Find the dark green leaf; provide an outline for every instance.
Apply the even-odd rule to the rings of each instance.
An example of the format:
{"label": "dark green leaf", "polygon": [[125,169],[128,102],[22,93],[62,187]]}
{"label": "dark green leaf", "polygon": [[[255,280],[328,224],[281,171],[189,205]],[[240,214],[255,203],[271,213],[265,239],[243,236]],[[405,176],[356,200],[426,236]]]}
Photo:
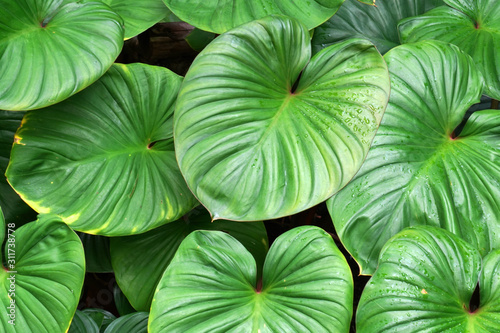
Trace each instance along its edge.
{"label": "dark green leaf", "polygon": [[136,311],[131,305],[126,297],[121,290],[117,284],[115,284],[113,290],[113,295],[116,307],[120,316],[124,316],[133,313],[137,312]]}
{"label": "dark green leaf", "polygon": [[33,221],[36,217],[36,213],[27,205],[11,187],[4,176],[4,174],[9,162],[11,150],[14,140],[14,136],[15,132],[20,125],[25,112],[0,111],[0,206],[5,214],[6,220],[10,223],[15,223],[17,227],[27,222]]}
{"label": "dark green leaf", "polygon": [[376,7],[365,5],[376,1],[346,0],[337,13],[326,22],[316,29],[312,43],[314,52],[317,52],[331,45],[350,38],[365,38],[371,41],[383,55],[392,48],[400,44],[397,25],[401,19],[422,14],[435,7],[444,4],[442,0],[383,0],[376,2]]}
{"label": "dark green leaf", "polygon": [[87,309],[83,309],[82,312],[86,314],[92,318],[97,324],[101,333],[105,331],[105,329],[117,318],[111,313],[103,309],[97,308],[89,308]]}
{"label": "dark green leaf", "polygon": [[121,317],[117,319],[111,324],[107,328],[104,333],[147,333],[148,320],[149,312],[138,312],[136,313],[132,313]]}
{"label": "dark green leaf", "polygon": [[99,328],[97,324],[93,319],[93,318],[86,313],[76,310],[75,314],[73,317],[70,328],[69,327],[68,333],[99,333]]}
{"label": "dark green leaf", "polygon": [[92,235],[79,232],[77,233],[81,240],[85,250],[86,270],[87,272],[98,273],[109,273],[114,271],[111,264],[110,249],[110,242],[109,237],[104,236]]}
{"label": "dark green leaf", "polygon": [[220,230],[226,232],[236,238],[254,257],[258,266],[258,276],[261,277],[261,270],[268,248],[268,243],[266,230],[263,222],[236,222],[220,220],[212,222],[208,213],[205,209],[196,209],[181,219],[140,235],[111,238],[111,245],[112,262],[117,282],[135,309],[139,311],[149,311],[156,287],[177,249],[185,237],[194,230]]}

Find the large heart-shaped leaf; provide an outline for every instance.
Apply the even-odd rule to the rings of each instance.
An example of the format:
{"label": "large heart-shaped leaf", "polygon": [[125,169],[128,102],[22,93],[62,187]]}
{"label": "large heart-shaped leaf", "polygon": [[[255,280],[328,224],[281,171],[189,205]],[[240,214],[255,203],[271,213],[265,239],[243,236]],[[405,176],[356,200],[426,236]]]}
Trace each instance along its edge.
{"label": "large heart-shaped leaf", "polygon": [[40,213],[57,215],[74,229],[88,233],[112,236],[139,233],[178,219],[197,204],[180,174],[175,157],[173,141],[172,115],[177,94],[182,78],[167,69],[140,64],[123,65],[115,64],[100,80],[80,93],[63,102],[45,109],[26,113],[23,124],[16,134],[16,139],[11,155],[11,161],[7,171],[7,177],[10,183],[27,203]]}
{"label": "large heart-shaped leaf", "polygon": [[462,237],[475,246],[484,254],[500,245],[500,180],[500,113],[497,109],[474,112],[460,134],[454,132],[470,106],[480,101],[482,80],[471,58],[453,45],[435,41],[428,41],[414,44],[402,45],[388,52],[385,56],[391,75],[391,96],[388,107],[365,163],[354,180],[327,203],[336,229],[344,245],[360,265],[364,274],[371,274],[375,270],[379,251],[387,240],[405,227],[417,224],[429,224],[442,227]]}
{"label": "large heart-shaped leaf", "polygon": [[405,43],[428,39],[436,39],[452,43],[458,46],[472,57],[485,78],[485,94],[496,99],[500,99],[500,1],[496,0],[445,0],[451,7],[445,6],[434,9],[423,15],[402,21],[399,26],[402,40]]}
{"label": "large heart-shaped leaf", "polygon": [[345,0],[320,0],[300,1],[278,0],[254,1],[238,0],[163,0],[173,13],[184,21],[200,29],[216,33],[221,33],[240,25],[256,19],[260,19],[266,16],[276,14],[281,14],[298,19],[310,29],[314,28],[324,22],[334,14]]}
{"label": "large heart-shaped leaf", "polygon": [[352,313],[353,289],[352,276],[346,261],[329,235],[319,227],[304,226],[289,231],[278,237],[271,247],[264,265],[262,282],[257,283],[255,261],[249,252],[235,239],[229,235],[218,231],[194,231],[183,241],[158,286],[151,308],[149,331],[157,333],[164,332],[263,332],[348,332]]}
{"label": "large heart-shaped leaf", "polygon": [[60,102],[96,81],[111,65],[120,52],[123,44],[123,34],[122,19],[106,5],[100,2],[61,0],[0,0],[1,15],[0,22],[0,109],[11,110],[29,110],[43,107]]}
{"label": "large heart-shaped leaf", "polygon": [[14,136],[15,132],[20,125],[25,112],[17,112],[1,111],[0,109],[0,205],[5,215],[6,220],[19,226],[24,223],[32,221],[36,218],[36,214],[19,196],[11,187],[4,176],[5,171],[9,162],[11,149],[14,141]]}
{"label": "large heart-shaped leaf", "polygon": [[346,0],[337,13],[326,22],[314,30],[313,43],[313,51],[317,52],[322,49],[335,43],[351,38],[366,38],[376,45],[379,51],[383,54],[392,48],[400,44],[397,25],[401,19],[422,14],[435,7],[444,4],[443,0],[385,0],[376,2],[376,6],[367,6],[365,1],[351,0]]}
{"label": "large heart-shaped leaf", "polygon": [[[498,279],[500,272],[500,250],[493,252],[484,259],[482,272],[480,278],[481,259],[478,251],[458,237],[443,229],[427,226],[420,226],[406,229],[390,240],[383,249],[380,257],[379,266],[364,290],[358,308],[356,320],[357,332],[416,332],[500,332],[500,284]],[[480,296],[479,309],[470,308],[470,302],[479,278]]]}
{"label": "large heart-shaped leaf", "polygon": [[135,309],[139,311],[149,311],[155,290],[157,285],[183,239],[194,230],[219,230],[227,232],[238,240],[254,257],[259,268],[258,275],[259,276],[268,248],[267,233],[263,222],[233,222],[221,220],[211,222],[210,216],[206,210],[196,209],[181,219],[140,235],[111,238],[111,258],[117,282],[121,289]]}
{"label": "large heart-shaped leaf", "polygon": [[294,214],[324,201],[345,185],[359,169],[366,155],[387,103],[389,88],[388,74],[385,63],[373,45],[364,40],[354,39],[327,48],[311,59],[310,37],[306,28],[298,22],[284,17],[268,17],[241,26],[220,36],[205,48],[194,61],[186,76],[178,98],[174,122],[176,152],[181,170],[191,190],[216,219],[245,220],[263,220]]}
{"label": "large heart-shaped leaf", "polygon": [[[5,248],[5,260],[7,268],[1,267],[0,272],[0,305],[4,312],[0,319],[0,325],[5,333],[22,333],[29,332],[50,333],[67,331],[76,309],[83,284],[85,270],[84,253],[83,248],[77,235],[63,223],[54,221],[47,223],[32,222],[12,232],[13,223],[7,223],[8,230]],[[3,215],[0,210],[0,228],[3,234],[4,226]]]}
{"label": "large heart-shaped leaf", "polygon": [[163,19],[164,18],[171,13],[162,0],[99,0],[107,4],[117,13],[123,18],[125,31],[124,36],[126,38],[131,38],[146,30]]}

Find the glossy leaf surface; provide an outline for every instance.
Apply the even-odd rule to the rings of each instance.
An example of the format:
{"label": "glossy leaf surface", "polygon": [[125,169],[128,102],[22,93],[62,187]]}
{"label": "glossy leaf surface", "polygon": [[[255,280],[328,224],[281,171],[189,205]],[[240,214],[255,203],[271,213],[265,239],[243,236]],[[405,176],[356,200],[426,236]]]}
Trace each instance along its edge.
{"label": "glossy leaf surface", "polygon": [[0,87],[0,109],[9,110],[31,110],[58,103],[93,83],[109,68],[120,52],[123,44],[123,34],[122,19],[106,5],[100,2],[60,0],[0,0],[2,11],[0,18]]}
{"label": "glossy leaf surface", "polygon": [[379,251],[388,239],[406,227],[417,224],[424,224],[438,226],[453,232],[478,248],[483,255],[500,246],[500,160],[500,113],[496,110],[477,111],[470,117],[461,133],[457,136],[454,132],[470,106],[480,100],[482,84],[482,79],[471,58],[453,45],[435,41],[403,45],[388,52],[385,56],[391,75],[391,99],[366,161],[354,180],[327,202],[336,229],[344,245],[360,265],[364,274],[372,274],[376,268]]}
{"label": "glossy leaf surface", "polygon": [[176,153],[180,168],[191,190],[216,219],[223,219],[247,221],[271,219],[300,212],[325,200],[345,185],[359,169],[366,155],[387,103],[389,86],[386,64],[371,43],[363,40],[355,39],[340,43],[324,50],[311,59],[309,32],[299,22],[283,17],[268,17],[241,26],[220,36],[205,48],[194,61],[184,80],[178,99],[174,121]]}
{"label": "glossy leaf surface", "polygon": [[372,3],[372,1],[346,0],[337,13],[322,25],[315,29],[313,40],[313,51],[316,52],[335,43],[351,38],[365,38],[372,42],[383,55],[393,47],[401,44],[398,33],[398,25],[399,21],[405,18],[423,14],[436,6],[445,4],[442,0],[384,0],[376,2],[374,6],[367,6],[366,3]]}
{"label": "glossy leaf surface", "polygon": [[500,99],[500,2],[496,0],[446,0],[450,7],[446,6],[437,8],[420,16],[406,19],[400,23],[401,38],[404,43],[408,43],[428,39],[435,39],[451,43],[458,46],[472,57],[485,78],[485,94],[496,99]]}
{"label": "glossy leaf surface", "polygon": [[216,231],[194,231],[182,243],[160,282],[152,304],[149,325],[149,332],[184,332],[237,332],[241,331],[256,332],[348,332],[352,313],[353,289],[351,272],[347,263],[330,236],[320,228],[305,226],[288,231],[277,238],[269,251],[263,270],[262,288],[257,286],[255,261],[249,252],[230,235]]}
{"label": "glossy leaf surface", "polygon": [[163,0],[167,6],[171,9],[174,14],[184,21],[200,29],[216,33],[223,33],[235,27],[253,20],[260,19],[269,15],[273,15],[280,14],[301,20],[309,29],[315,28],[333,15],[345,0],[320,0],[300,1],[278,0],[261,0],[255,1],[237,0]]}
{"label": "glossy leaf surface", "polygon": [[19,196],[11,187],[8,183],[4,175],[9,162],[11,149],[14,141],[14,136],[15,132],[20,125],[25,112],[0,111],[0,205],[5,215],[6,220],[19,226],[24,223],[32,221],[36,218],[36,214]]}
{"label": "glossy leaf surface", "polygon": [[97,308],[87,308],[82,310],[83,314],[84,313],[93,319],[96,323],[99,328],[99,331],[102,332],[117,318],[111,313],[103,309]]}
{"label": "glossy leaf surface", "polygon": [[170,12],[162,0],[99,0],[110,6],[112,10],[119,14],[124,19],[124,37],[129,38],[133,37],[141,33],[160,21],[171,13]]}
{"label": "glossy leaf surface", "polygon": [[17,132],[7,176],[10,183],[27,203],[40,213],[56,215],[76,230],[92,234],[100,234],[110,236],[140,233],[177,219],[197,204],[180,174],[175,157],[173,141],[172,115],[177,94],[182,78],[167,69],[140,64],[123,65],[115,64],[98,82],[68,100],[45,109],[27,113],[23,120],[23,125]]}
{"label": "glossy leaf surface", "polygon": [[38,332],[43,333],[63,332],[67,331],[77,306],[83,284],[85,270],[84,253],[83,248],[78,237],[68,226],[60,222],[50,222],[46,223],[32,222],[17,229],[10,237],[6,235],[7,240],[4,255],[8,267],[0,269],[0,306],[5,309],[14,304],[14,326],[8,322],[11,318],[4,313],[0,318],[0,325],[6,333]]}
{"label": "glossy leaf surface", "polygon": [[110,324],[104,332],[105,333],[121,333],[125,332],[130,333],[147,333],[147,330],[149,314],[148,312],[138,312],[130,314],[121,317],[117,319]]}
{"label": "glossy leaf surface", "polygon": [[137,311],[149,311],[156,287],[183,239],[194,230],[218,230],[226,232],[237,239],[254,257],[259,268],[259,276],[268,248],[268,243],[266,230],[263,222],[235,222],[220,220],[211,222],[208,212],[203,209],[195,209],[186,216],[175,222],[170,223],[140,235],[111,238],[111,256],[117,282],[122,290]]}
{"label": "glossy leaf surface", "polygon": [[100,333],[99,327],[90,315],[79,310],[76,310],[71,323],[68,333]]}
{"label": "glossy leaf surface", "polygon": [[[363,291],[357,313],[357,332],[392,332],[495,332],[500,330],[500,305],[498,299],[486,297],[496,295],[500,292],[498,280],[500,257],[498,250],[485,258],[483,269],[480,278],[481,258],[478,251],[462,240],[449,232],[440,228],[424,226],[406,229],[391,239],[382,250],[377,270]],[[479,279],[481,293],[480,306],[476,311],[468,306]],[[496,281],[491,285],[484,281]]]}

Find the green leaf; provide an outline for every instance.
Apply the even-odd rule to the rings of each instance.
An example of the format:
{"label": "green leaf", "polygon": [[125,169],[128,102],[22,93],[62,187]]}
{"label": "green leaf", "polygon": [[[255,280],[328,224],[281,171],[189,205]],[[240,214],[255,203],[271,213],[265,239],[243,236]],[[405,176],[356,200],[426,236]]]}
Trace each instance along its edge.
{"label": "green leaf", "polygon": [[110,241],[109,237],[88,234],[77,232],[84,247],[85,252],[86,268],[86,272],[99,273],[110,273],[114,271],[111,264],[110,247]]}
{"label": "green leaf", "polygon": [[496,0],[445,0],[452,7],[439,7],[420,16],[401,21],[399,26],[402,42],[407,43],[428,39],[435,39],[455,44],[472,57],[485,78],[484,94],[496,99],[500,99],[500,2]]}
{"label": "green leaf", "polygon": [[132,306],[117,284],[115,284],[113,290],[113,296],[117,310],[120,315],[121,316],[123,316],[133,313],[137,312],[136,311]]}
{"label": "green leaf", "polygon": [[401,19],[422,14],[435,7],[444,4],[442,0],[404,0],[390,1],[384,0],[376,2],[376,7],[365,5],[376,1],[346,0],[337,13],[326,22],[315,29],[315,34],[312,41],[313,49],[315,53],[328,46],[350,38],[365,38],[372,42],[383,55],[392,48],[400,44],[397,25]]}
{"label": "green leaf", "polygon": [[0,109],[11,110],[31,110],[58,103],[93,83],[108,69],[119,54],[123,45],[123,34],[122,19],[106,5],[99,2],[62,0],[0,0],[2,11],[0,18],[0,96]]}
{"label": "green leaf", "polygon": [[75,314],[73,317],[68,333],[99,333],[99,328],[97,324],[90,315],[81,311],[76,310]]}
{"label": "green leaf", "polygon": [[310,29],[319,25],[335,14],[338,9],[345,0],[321,0],[299,1],[279,0],[254,1],[240,0],[163,0],[172,12],[182,20],[200,29],[220,34],[240,25],[256,19],[260,19],[269,15],[274,15],[279,14],[298,19]]}
{"label": "green leaf", "polygon": [[[364,289],[358,308],[356,320],[358,332],[486,332],[496,332],[500,330],[499,300],[483,299],[483,295],[499,292],[498,285],[498,276],[489,273],[498,274],[499,255],[498,251],[485,259],[483,271],[480,278],[481,302],[479,309],[474,310],[468,307],[478,280],[481,267],[481,259],[478,251],[458,237],[443,229],[427,226],[420,226],[406,229],[391,239],[382,250],[377,270]],[[488,280],[494,279],[497,285],[493,287],[484,283],[484,276]]]}
{"label": "green leaf", "polygon": [[111,324],[108,327],[103,333],[121,333],[125,332],[130,333],[147,333],[147,329],[149,314],[148,312],[137,312],[135,313],[129,314],[121,317],[117,319]]}
{"label": "green leaf", "polygon": [[213,218],[246,221],[271,219],[300,212],[325,200],[349,182],[362,164],[386,106],[389,92],[389,81],[385,63],[372,44],[363,40],[354,39],[329,47],[310,59],[310,40],[308,31],[299,22],[283,17],[269,17],[240,26],[218,37],[199,54],[188,71],[179,95],[174,118],[176,152],[181,171],[193,193],[211,213]]}
{"label": "green leaf", "polygon": [[[0,318],[0,325],[6,333],[17,332],[22,333],[27,332],[50,333],[67,331],[77,306],[83,284],[85,271],[84,253],[82,245],[77,235],[63,223],[56,221],[46,223],[34,222],[22,226],[13,233],[8,232],[5,250],[5,258],[8,268],[0,268],[0,306],[4,309],[8,309],[9,316],[4,313]],[[8,322],[12,319],[15,325]]]}
{"label": "green leaf", "polygon": [[222,332],[348,332],[352,314],[353,290],[352,276],[347,263],[330,236],[318,227],[304,226],[288,231],[277,238],[269,251],[263,270],[262,289],[257,282],[255,261],[249,252],[230,235],[216,231],[194,231],[183,241],[161,280],[152,304],[148,331],[157,333]]}
{"label": "green leaf", "polygon": [[126,38],[131,38],[141,33],[160,21],[171,13],[162,0],[99,0],[110,6],[112,10],[119,14],[123,18],[125,31],[124,36]]}
{"label": "green leaf", "polygon": [[[226,232],[240,241],[254,257],[258,266],[262,267],[268,248],[267,233],[263,222],[236,222],[220,220],[212,222],[207,211],[195,209],[186,216],[175,222],[167,224],[143,234],[132,236],[111,238],[111,256],[117,282],[121,289],[135,309],[139,311],[149,311],[155,290],[157,285],[183,239],[194,230],[220,230]],[[262,276],[260,268],[257,276]]]}
{"label": "green leaf", "polygon": [[186,42],[190,45],[192,49],[198,52],[200,52],[217,36],[213,33],[208,32],[198,29],[199,28],[194,28],[189,35],[185,38]]}
{"label": "green leaf", "polygon": [[23,124],[17,133],[7,173],[8,180],[25,201],[39,213],[56,215],[76,230],[88,233],[111,236],[135,234],[143,232],[179,218],[198,204],[187,187],[176,162],[173,142],[172,115],[177,94],[182,78],[167,69],[140,64],[123,65],[115,64],[98,82],[62,103],[34,112],[28,112],[23,119]]}
{"label": "green leaf", "polygon": [[86,308],[88,309],[83,309],[82,312],[86,314],[96,322],[100,332],[104,332],[105,330],[116,318],[112,313],[103,309],[97,308]]}
{"label": "green leaf", "polygon": [[0,109],[0,205],[6,217],[6,220],[19,226],[27,222],[33,221],[36,217],[36,213],[27,205],[11,187],[4,176],[4,174],[9,162],[11,150],[14,140],[14,136],[15,132],[20,125],[25,112],[19,112],[1,111]]}
{"label": "green leaf", "polygon": [[360,265],[363,274],[372,274],[377,265],[378,253],[388,239],[406,227],[418,224],[427,224],[441,227],[453,232],[478,248],[483,255],[500,246],[500,210],[500,114],[497,109],[474,112],[461,133],[454,133],[469,107],[480,100],[482,80],[471,58],[453,45],[435,41],[427,41],[414,44],[402,45],[388,52],[385,56],[391,75],[391,97],[384,118],[365,162],[355,179],[329,201],[328,206],[334,225],[343,244]]}
{"label": "green leaf", "polygon": [[476,310],[477,318],[475,325],[481,327],[486,332],[494,332],[500,330],[500,260],[500,249],[496,249],[488,254],[483,260],[482,266],[482,270],[479,281],[480,293],[480,307]]}

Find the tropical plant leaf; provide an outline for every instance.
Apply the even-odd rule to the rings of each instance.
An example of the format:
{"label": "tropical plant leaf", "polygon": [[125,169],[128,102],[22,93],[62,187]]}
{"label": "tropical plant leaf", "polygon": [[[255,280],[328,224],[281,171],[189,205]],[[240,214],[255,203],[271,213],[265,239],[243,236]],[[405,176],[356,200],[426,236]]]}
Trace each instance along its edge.
{"label": "tropical plant leaf", "polygon": [[115,284],[113,288],[113,296],[115,303],[115,305],[120,316],[124,316],[133,313],[137,312],[136,311],[132,306],[117,284]]}
{"label": "tropical plant leaf", "polygon": [[194,28],[189,35],[185,38],[186,42],[190,45],[192,49],[198,52],[200,52],[217,36],[213,33],[208,32],[198,29],[199,28]]}
{"label": "tropical plant leaf", "polygon": [[500,249],[496,249],[484,257],[482,264],[482,271],[479,279],[480,295],[480,307],[474,312],[478,314],[477,319],[476,327],[479,327],[486,332],[494,332],[500,330],[500,282],[499,278],[500,274]]}
{"label": "tropical plant leaf", "polygon": [[289,231],[278,237],[269,250],[263,270],[262,289],[257,282],[255,261],[249,252],[230,235],[217,231],[194,231],[182,243],[160,282],[151,307],[149,331],[157,333],[168,332],[258,332],[348,332],[352,313],[353,289],[352,276],[347,263],[330,236],[318,227],[304,226]]}
{"label": "tropical plant leaf", "polygon": [[86,314],[92,318],[97,324],[101,333],[105,331],[105,329],[117,318],[111,313],[103,309],[97,308],[87,308],[82,310],[82,312]]}
{"label": "tropical plant leaf", "polygon": [[[220,220],[212,222],[206,210],[196,209],[176,222],[170,223],[140,235],[111,238],[111,256],[116,279],[121,289],[135,309],[139,311],[149,311],[155,290],[157,285],[183,239],[194,230],[220,230],[226,232],[236,238],[254,257],[258,266],[258,276],[261,277],[261,270],[268,248],[267,233],[263,222],[235,222]],[[149,255],[144,256],[145,252]]]}
{"label": "tropical plant leaf", "polygon": [[279,14],[298,19],[310,29],[319,25],[335,14],[338,9],[345,0],[322,0],[300,1],[279,0],[261,1],[233,0],[163,0],[164,2],[173,13],[182,20],[200,29],[220,34],[240,25],[256,19],[260,19],[269,15],[274,15]]}
{"label": "tropical plant leaf", "polygon": [[[76,309],[83,284],[85,271],[84,252],[78,236],[68,227],[63,223],[55,221],[45,223],[33,222],[20,227],[13,233],[8,233],[5,248],[5,260],[7,267],[0,269],[0,305],[3,309],[7,309],[12,317],[4,314],[0,318],[0,325],[5,333],[12,333],[36,332],[44,333],[63,332],[67,331]],[[5,230],[2,222],[1,230]]]}
{"label": "tropical plant leaf", "polygon": [[325,200],[345,185],[361,166],[385,109],[389,92],[389,81],[385,63],[372,44],[364,40],[354,39],[327,48],[311,59],[309,32],[299,22],[283,17],[268,17],[241,26],[218,37],[201,52],[188,71],[179,95],[174,118],[176,152],[181,171],[193,193],[211,213],[214,219],[223,219],[247,221],[271,219],[300,212]]}
{"label": "tropical plant leaf", "polygon": [[160,21],[171,13],[162,0],[100,0],[108,5],[124,19],[124,37],[129,38],[133,37],[141,33]]}
{"label": "tropical plant leaf", "polygon": [[25,112],[19,112],[1,111],[0,109],[0,205],[5,215],[6,220],[11,223],[15,223],[17,227],[25,223],[32,221],[36,218],[36,214],[19,196],[11,187],[4,176],[4,174],[9,162],[11,149],[14,141],[14,136],[15,132],[20,125]]}
{"label": "tropical plant leaf", "polygon": [[86,264],[86,271],[94,273],[109,273],[113,272],[111,261],[110,252],[110,241],[109,237],[103,236],[86,234],[86,233],[77,232],[84,247]]}
{"label": "tropical plant leaf", "polygon": [[88,314],[78,310],[76,310],[69,328],[68,333],[100,333],[99,327],[92,317]]}
{"label": "tropical plant leaf", "polygon": [[104,332],[105,333],[121,333],[125,332],[130,333],[147,333],[147,330],[149,314],[148,312],[137,312],[135,313],[129,314],[121,317],[112,322]]}
{"label": "tropical plant leaf", "polygon": [[61,0],[0,0],[2,11],[0,18],[0,99],[0,109],[9,110],[31,110],[58,103],[93,83],[109,68],[120,52],[123,44],[123,34],[122,19],[106,5],[101,2]]}
{"label": "tropical plant leaf", "polygon": [[[483,271],[480,279],[481,259],[478,251],[458,237],[443,229],[427,226],[419,226],[406,229],[391,239],[382,250],[377,270],[364,289],[358,308],[356,320],[358,332],[484,332],[496,332],[500,330],[500,308],[498,299],[483,298],[483,296],[496,294],[500,292],[498,280],[499,255],[498,251],[485,259]],[[481,297],[479,309],[475,310],[469,307],[471,298],[478,282],[478,277],[480,282]],[[491,273],[496,274],[494,285],[488,285],[484,280],[492,281]]]}
{"label": "tropical plant leaf", "polygon": [[365,163],[354,180],[327,202],[337,232],[343,244],[360,265],[364,274],[372,274],[376,268],[379,251],[388,239],[406,227],[417,224],[440,226],[463,238],[478,248],[483,255],[500,246],[500,210],[500,113],[496,110],[486,110],[473,113],[460,134],[454,132],[470,106],[480,100],[482,84],[482,79],[471,58],[453,45],[435,41],[427,41],[414,44],[402,45],[388,52],[385,56],[391,75],[391,96],[388,107]]}
{"label": "tropical plant leaf", "polygon": [[417,17],[411,18],[401,21],[399,26],[402,42],[407,43],[423,40],[434,39],[451,43],[458,46],[472,57],[485,78],[484,93],[493,98],[500,99],[500,2],[496,0],[445,0],[451,7],[446,6],[437,8]]}
{"label": "tropical plant leaf", "polygon": [[39,213],[56,215],[76,230],[88,233],[112,236],[140,233],[177,219],[193,208],[197,203],[184,182],[175,158],[172,128],[174,104],[182,78],[167,69],[140,64],[123,65],[115,64],[98,82],[62,103],[34,112],[28,112],[23,119],[23,124],[17,133],[7,173],[8,180],[25,201]]}
{"label": "tropical plant leaf", "polygon": [[398,25],[399,21],[405,18],[423,14],[431,9],[444,4],[443,0],[384,0],[376,2],[376,7],[365,5],[376,1],[346,0],[336,14],[323,24],[315,29],[315,33],[312,42],[314,54],[315,53],[331,45],[350,38],[365,38],[372,42],[383,55],[392,48],[401,44],[398,32]]}

